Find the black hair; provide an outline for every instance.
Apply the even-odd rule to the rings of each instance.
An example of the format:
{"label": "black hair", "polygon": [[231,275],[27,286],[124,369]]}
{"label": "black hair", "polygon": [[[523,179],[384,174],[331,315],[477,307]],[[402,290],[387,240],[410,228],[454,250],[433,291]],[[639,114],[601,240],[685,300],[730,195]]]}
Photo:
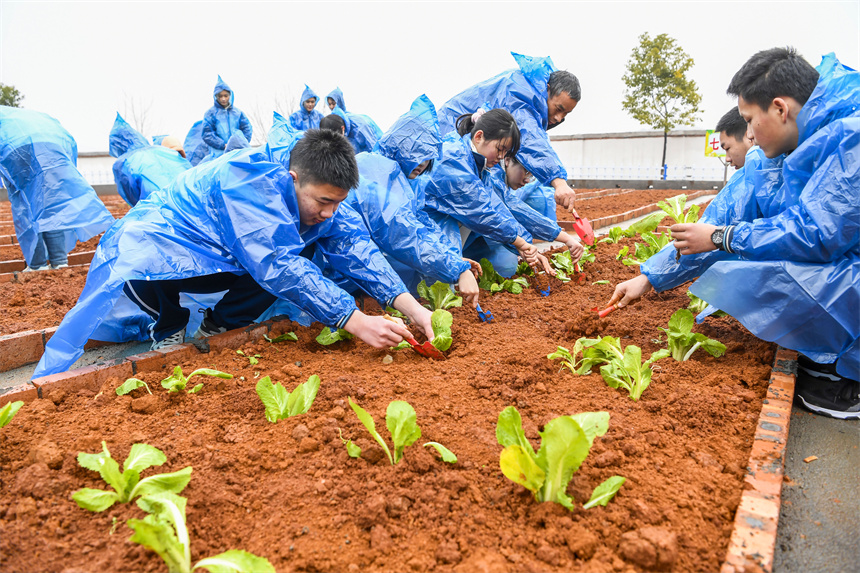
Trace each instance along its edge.
{"label": "black hair", "polygon": [[520,146],[520,132],[515,120],[511,114],[503,109],[494,109],[482,114],[476,123],[472,119],[472,114],[464,114],[458,117],[455,123],[458,133],[462,136],[469,132],[474,138],[475,133],[480,130],[484,133],[484,138],[490,141],[511,139],[511,148],[507,156],[515,155],[518,151]]}
{"label": "black hair", "polygon": [[575,101],[579,102],[581,98],[581,88],[578,78],[573,74],[564,70],[558,70],[551,73],[547,85],[549,96],[552,97],[556,96],[563,92]]}
{"label": "black hair", "polygon": [[791,97],[804,106],[818,83],[819,74],[792,46],[761,51],[752,56],[733,77],[727,90],[728,95],[739,96],[749,102],[756,104],[766,111],[769,107],[773,99],[779,97]]}
{"label": "black hair", "polygon": [[723,132],[739,141],[743,141],[745,135],[747,130],[747,123],[740,114],[737,107],[735,106],[722,116],[716,126],[715,131],[719,133]]}
{"label": "black hair", "polygon": [[354,149],[347,139],[341,134],[326,130],[318,129],[310,129],[305,132],[304,136],[295,145],[290,154],[290,169],[296,172],[300,179],[310,184],[328,184],[338,188],[349,190],[357,187],[359,182],[359,172],[355,157]]}
{"label": "black hair", "polygon": [[345,128],[345,123],[342,117],[333,113],[322,118],[320,122],[319,129],[332,131],[338,133],[342,133]]}

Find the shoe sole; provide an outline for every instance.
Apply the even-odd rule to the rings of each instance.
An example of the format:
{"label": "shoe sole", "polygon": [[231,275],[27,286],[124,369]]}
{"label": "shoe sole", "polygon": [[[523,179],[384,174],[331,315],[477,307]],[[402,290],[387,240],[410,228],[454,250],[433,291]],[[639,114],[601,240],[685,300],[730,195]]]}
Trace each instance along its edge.
{"label": "shoe sole", "polygon": [[804,399],[803,396],[798,395],[797,397],[804,407],[811,412],[836,419],[851,420],[860,420],[860,412],[849,412],[833,410],[811,404]]}
{"label": "shoe sole", "polygon": [[833,375],[828,373],[808,369],[799,365],[798,369],[813,377],[820,379],[825,379],[836,382],[840,381],[842,378]]}

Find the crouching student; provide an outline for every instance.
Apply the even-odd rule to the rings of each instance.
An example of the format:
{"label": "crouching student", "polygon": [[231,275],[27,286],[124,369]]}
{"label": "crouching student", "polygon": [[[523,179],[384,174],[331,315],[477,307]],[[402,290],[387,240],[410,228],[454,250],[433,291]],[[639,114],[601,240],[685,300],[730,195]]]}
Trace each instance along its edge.
{"label": "crouching student", "polygon": [[[380,304],[393,306],[419,325],[432,340],[430,314],[410,294],[371,240],[355,212],[338,206],[358,181],[358,171],[350,144],[340,135],[313,129],[295,137],[282,153],[273,154],[268,146],[237,151],[180,175],[170,186],[140,203],[105,235],[94,256],[85,287],[75,307],[65,317],[45,351],[33,377],[65,371],[81,354],[88,338],[113,341],[152,338],[154,350],[183,342],[190,311],[179,303],[179,293],[211,293],[228,291],[212,310],[207,309],[196,336],[205,336],[250,323],[281,298],[327,326],[343,328],[375,347],[382,348],[397,344],[410,333],[399,323],[365,315],[357,309],[353,298],[322,275],[319,268],[301,254],[313,246],[323,252],[333,266],[374,296]],[[129,313],[131,302],[143,312]]]}
{"label": "crouching student", "polygon": [[752,334],[802,353],[795,394],[800,403],[813,412],[842,419],[860,419],[860,274],[860,158],[856,152],[860,143],[860,73],[842,65],[832,53],[824,57],[817,71],[791,48],[777,48],[756,53],[734,76],[727,92],[738,97],[738,108],[766,156],[773,158],[786,153],[782,171],[784,186],[791,188],[798,198],[774,216],[726,226],[691,224],[672,226],[676,247],[683,253],[722,251],[738,255],[741,259],[716,263],[690,288],[693,293],[738,319]]}
{"label": "crouching student", "polygon": [[73,137],[53,118],[44,113],[0,105],[0,173],[8,192],[17,239],[27,264],[25,271],[56,269],[68,267],[68,254],[79,241],[86,241],[104,231],[113,224],[114,219],[76,167],[77,147]]}
{"label": "crouching student", "polygon": [[499,274],[508,278],[516,272],[518,254],[535,267],[541,266],[552,273],[548,263],[531,243],[531,235],[514,217],[502,201],[482,179],[488,176],[485,172],[507,156],[515,154],[519,148],[520,132],[511,114],[501,109],[495,109],[482,114],[475,120],[469,115],[461,116],[457,131],[444,137],[441,158],[434,167],[424,188],[425,210],[447,235],[452,243],[460,246],[463,257],[475,260],[487,258]]}
{"label": "crouching student", "polygon": [[234,91],[223,81],[219,75],[213,92],[214,104],[204,115],[202,130],[202,139],[210,148],[210,158],[218,157],[225,152],[226,144],[235,131],[241,131],[247,141],[252,139],[252,127],[244,112],[233,106],[234,98]]}
{"label": "crouching student", "polygon": [[365,115],[346,112],[336,106],[332,113],[320,120],[320,128],[338,132],[346,136],[352,145],[356,153],[372,151],[377,142],[382,135],[382,131],[372,119]]}
{"label": "crouching student", "polygon": [[109,138],[109,148],[111,156],[117,158],[112,167],[118,193],[129,205],[133,206],[145,199],[153,192],[165,187],[181,173],[191,168],[190,162],[186,159],[184,149],[175,137],[165,137],[159,145],[152,145],[138,132],[126,122],[118,113]]}
{"label": "crouching student", "polygon": [[300,109],[290,115],[289,118],[291,126],[296,130],[301,131],[312,129],[318,129],[323,116],[319,111],[314,109],[320,100],[314,91],[306,85],[301,97],[301,105]]}

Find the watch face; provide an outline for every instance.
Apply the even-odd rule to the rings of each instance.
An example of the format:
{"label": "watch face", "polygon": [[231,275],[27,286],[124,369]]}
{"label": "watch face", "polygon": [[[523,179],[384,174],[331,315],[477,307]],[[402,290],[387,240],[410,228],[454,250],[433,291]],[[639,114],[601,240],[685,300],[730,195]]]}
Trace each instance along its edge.
{"label": "watch face", "polygon": [[712,234],[711,239],[713,244],[719,247],[722,245],[723,241],[724,233],[724,229],[720,228],[715,230]]}

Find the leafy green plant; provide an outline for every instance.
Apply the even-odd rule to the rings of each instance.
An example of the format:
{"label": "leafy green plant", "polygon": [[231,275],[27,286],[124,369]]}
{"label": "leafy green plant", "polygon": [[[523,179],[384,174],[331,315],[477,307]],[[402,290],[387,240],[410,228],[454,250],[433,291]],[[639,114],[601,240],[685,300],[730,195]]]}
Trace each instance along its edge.
{"label": "leafy green plant", "polygon": [[4,405],[0,410],[0,428],[5,427],[12,419],[18,411],[24,404],[24,401],[17,401],[13,402],[10,402]]}
{"label": "leafy green plant", "polygon": [[431,343],[436,349],[442,352],[447,351],[451,346],[453,341],[451,328],[453,323],[453,317],[451,313],[445,310],[437,309],[431,315],[431,324],[434,334],[434,338]]}
{"label": "leafy green plant", "polygon": [[345,446],[347,450],[348,455],[353,458],[360,458],[362,450],[358,445],[354,443],[350,440],[343,438],[342,432],[340,428],[338,428],[339,436],[342,442]]}
{"label": "leafy green plant", "polygon": [[626,482],[626,478],[619,476],[611,476],[595,488],[589,501],[583,505],[583,509],[589,509],[598,505],[605,507],[620,489],[622,485]]}
{"label": "leafy green plant", "polygon": [[622,263],[627,266],[634,265],[641,265],[664,247],[670,243],[671,238],[668,233],[662,233],[655,235],[653,232],[647,231],[639,235],[646,243],[636,243],[635,248],[635,254],[631,257],[623,258]]}
{"label": "leafy green plant", "polygon": [[[600,338],[590,339],[584,337],[577,340],[572,352],[563,347],[559,346],[556,352],[550,354],[546,357],[551,360],[562,359],[562,369],[567,368],[572,372],[578,375],[589,374],[593,366],[610,363],[613,359],[623,359],[623,350],[620,345],[620,339],[610,336]],[[578,361],[574,358],[581,353],[583,358]]]}
{"label": "leafy green plant", "polygon": [[[231,379],[234,375],[212,369],[202,368],[194,371],[186,377],[184,375],[180,366],[176,366],[172,375],[161,381],[162,387],[169,390],[169,393],[176,393],[185,389],[189,381],[193,376],[200,375],[208,376],[226,379]],[[203,387],[203,383],[199,383],[186,393],[198,393]]]}
{"label": "leafy green plant", "polygon": [[667,334],[668,350],[676,361],[686,361],[700,347],[714,357],[720,357],[725,353],[726,349],[725,345],[716,340],[710,339],[703,334],[690,332],[695,322],[692,312],[687,309],[678,309],[669,320],[668,328],[660,328]]}
{"label": "leafy green plant", "polygon": [[265,407],[265,415],[267,420],[273,423],[286,418],[306,413],[312,406],[320,386],[320,377],[312,374],[307,381],[298,385],[292,393],[288,392],[280,383],[273,383],[268,375],[256,383],[256,391]]}
{"label": "leafy green plant", "polygon": [[385,313],[392,317],[396,317],[398,318],[404,319],[408,318],[401,312],[389,306],[385,308]]}
{"label": "leafy green plant", "polygon": [[119,464],[112,458],[105,441],[102,441],[103,452],[95,454],[80,452],[77,458],[79,465],[89,470],[98,472],[102,478],[115,491],[109,491],[87,488],[79,489],[71,497],[81,508],[96,512],[104,511],[117,502],[127,503],[136,497],[165,492],[178,493],[182,491],[190,480],[192,469],[191,465],[173,473],[157,474],[141,479],[140,473],[151,466],[159,466],[166,462],[166,456],[157,448],[144,444],[134,444],[131,449],[123,465],[123,471],[119,472]]}
{"label": "leafy green plant", "polygon": [[515,274],[518,275],[530,276],[534,276],[534,271],[529,264],[525,261],[519,261]]}
{"label": "leafy green plant", "polygon": [[249,365],[258,365],[261,354],[247,355],[241,349],[236,351],[237,354],[246,357],[249,361]]}
{"label": "leafy green plant", "polygon": [[143,497],[136,502],[140,508],[148,514],[144,519],[129,519],[126,523],[134,532],[129,541],[140,544],[158,554],[168,567],[169,573],[189,573],[200,568],[206,569],[213,573],[275,573],[275,569],[268,560],[242,550],[231,550],[199,561],[192,566],[190,552],[191,545],[185,516],[186,499],[170,493],[162,493]]}
{"label": "leafy green plant", "polygon": [[698,219],[699,205],[692,205],[685,215],[686,201],[686,195],[682,194],[663,201],[658,201],[657,206],[674,219],[675,223],[695,223]]}
{"label": "leafy green plant", "polygon": [[532,491],[537,501],[559,503],[570,510],[574,510],[574,500],[567,495],[566,490],[572,476],[586,458],[595,438],[604,435],[608,429],[609,417],[608,412],[589,412],[555,418],[547,423],[540,434],[541,444],[537,454],[525,436],[520,415],[515,407],[509,406],[499,414],[496,432],[497,440],[504,448],[500,456],[500,467],[506,477]]}
{"label": "leafy green plant", "polygon": [[[705,310],[709,305],[709,303],[698,297],[689,291],[687,291],[687,295],[690,300],[690,302],[686,309],[690,310],[694,315],[697,315]],[[729,316],[724,311],[718,310],[710,316],[716,317]]]}
{"label": "leafy green plant", "polygon": [[417,288],[418,295],[426,300],[430,303],[429,308],[432,310],[449,308],[462,306],[462,297],[456,296],[449,284],[438,281],[429,288],[423,279],[419,284]]}
{"label": "leafy green plant", "polygon": [[625,230],[617,226],[609,229],[608,236],[598,241],[598,243],[609,243],[613,244],[618,242],[622,238],[626,237]]}
{"label": "leafy green plant", "polygon": [[603,285],[610,284],[610,281],[608,280],[599,280],[594,282],[593,281],[592,285]]}
{"label": "leafy green plant", "polygon": [[627,229],[624,232],[625,236],[632,237],[638,234],[655,231],[663,219],[665,215],[658,211],[648,215],[637,221],[629,225]]}
{"label": "leafy green plant", "polygon": [[653,372],[650,366],[653,362],[669,356],[669,351],[664,349],[653,353],[649,360],[643,363],[641,349],[634,345],[629,345],[624,348],[623,358],[619,359],[614,359],[600,368],[600,373],[607,385],[613,388],[623,388],[627,390],[632,400],[637,401],[650,384]]}
{"label": "leafy green plant", "polygon": [[521,294],[523,289],[529,287],[526,277],[519,277],[512,279],[507,279],[498,274],[495,270],[491,262],[486,258],[482,258],[479,262],[483,270],[483,274],[479,278],[479,287],[492,293],[507,291],[516,294]]}
{"label": "leafy green plant", "polygon": [[441,444],[437,442],[428,442],[424,444],[423,443],[423,447],[432,447],[440,454],[443,461],[449,463],[456,463],[457,459],[456,455],[447,448]]}
{"label": "leafy green plant", "polygon": [[289,332],[280,335],[274,338],[270,338],[269,336],[264,333],[263,338],[271,343],[278,343],[288,341],[298,341],[297,335],[293,332]]}
{"label": "leafy green plant", "polygon": [[119,396],[128,394],[134,390],[142,387],[146,389],[149,394],[153,394],[152,393],[148,386],[144,381],[134,378],[129,378],[121,385],[116,389],[116,394]]}
{"label": "leafy green plant", "polygon": [[344,340],[352,339],[354,336],[345,330],[339,328],[334,330],[329,327],[324,327],[320,333],[316,338],[316,342],[322,345],[330,345],[336,342]]}
{"label": "leafy green plant", "polygon": [[[348,401],[356,415],[374,439],[383,448],[392,466],[402,459],[404,449],[414,443],[421,435],[421,431],[417,423],[417,418],[414,408],[405,401],[392,401],[389,405],[386,412],[386,425],[391,435],[394,448],[393,454],[382,437],[376,430],[373,417],[362,408],[352,401],[351,396]],[[456,462],[456,457],[442,445],[435,442],[428,442],[425,446],[431,446],[435,448],[442,454],[443,460],[452,463]],[[360,457],[360,447],[354,456],[350,453],[352,457]],[[349,441],[345,441],[349,453]],[[451,455],[444,454],[443,450]]]}

